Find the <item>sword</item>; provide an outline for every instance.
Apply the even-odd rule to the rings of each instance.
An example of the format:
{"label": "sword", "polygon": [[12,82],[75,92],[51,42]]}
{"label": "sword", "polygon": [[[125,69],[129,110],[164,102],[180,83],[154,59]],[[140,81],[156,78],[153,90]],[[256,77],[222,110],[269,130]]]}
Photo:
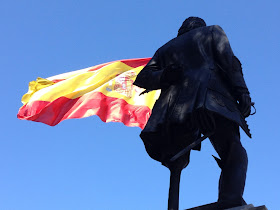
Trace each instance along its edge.
{"label": "sword", "polygon": [[195,141],[189,145],[185,148],[183,149],[170,159],[170,162],[172,162],[176,160],[180,157],[188,152],[203,141],[204,140],[210,136],[214,134],[214,132],[211,132],[199,138]]}

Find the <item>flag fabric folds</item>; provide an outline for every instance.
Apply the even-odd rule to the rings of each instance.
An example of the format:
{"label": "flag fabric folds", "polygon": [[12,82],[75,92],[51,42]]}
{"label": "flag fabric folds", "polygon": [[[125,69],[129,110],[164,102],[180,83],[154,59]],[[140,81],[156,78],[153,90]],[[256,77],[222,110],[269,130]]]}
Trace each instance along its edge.
{"label": "flag fabric folds", "polygon": [[23,106],[19,109],[18,118],[28,120],[44,123],[53,126],[66,119],[88,117],[94,115],[98,115],[103,122],[121,122],[128,126],[137,126],[143,129],[150,117],[152,108],[156,100],[159,96],[161,90],[152,91],[147,94],[139,95],[144,89],[134,86],[133,83],[137,75],[148,62],[151,58],[143,58],[141,59],[130,59],[122,60],[106,63],[80,70],[70,72],[50,77],[45,79],[39,78],[35,81],[29,82],[29,90],[22,98]]}

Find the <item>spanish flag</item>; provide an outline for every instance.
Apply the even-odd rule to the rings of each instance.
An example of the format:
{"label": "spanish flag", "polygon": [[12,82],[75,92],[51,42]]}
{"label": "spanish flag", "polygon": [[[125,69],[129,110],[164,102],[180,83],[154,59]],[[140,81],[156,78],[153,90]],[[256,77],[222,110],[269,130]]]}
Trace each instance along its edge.
{"label": "spanish flag", "polygon": [[94,115],[98,115],[103,122],[121,122],[128,126],[137,126],[143,129],[150,117],[152,108],[157,98],[159,97],[160,91],[152,91],[147,94],[139,94],[145,90],[133,85],[137,75],[148,62],[151,58],[143,58],[141,59],[132,59],[120,60],[99,65],[80,70],[70,72],[50,77],[45,79],[39,78],[35,81],[29,82],[29,90],[22,98],[23,105],[19,110],[17,117],[21,119],[45,123],[52,126],[56,125],[65,119],[80,118],[88,117]]}

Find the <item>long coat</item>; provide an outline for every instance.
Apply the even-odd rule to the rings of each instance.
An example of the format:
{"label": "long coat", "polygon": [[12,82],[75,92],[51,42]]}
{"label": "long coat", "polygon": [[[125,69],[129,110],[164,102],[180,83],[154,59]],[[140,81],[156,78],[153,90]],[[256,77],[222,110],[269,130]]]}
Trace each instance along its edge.
{"label": "long coat", "polygon": [[[223,30],[219,25],[196,28],[173,39],[158,49],[153,57],[138,75],[134,83],[137,86],[150,90],[161,89],[161,94],[154,106],[150,117],[147,124],[140,135],[145,145],[147,152],[153,159],[164,162],[166,158],[169,158],[198,137],[199,131],[189,133],[187,128],[190,114],[199,109],[207,109],[237,123],[245,132],[250,137],[250,133],[247,124],[243,116],[238,109],[238,97],[244,93],[249,93],[243,77],[241,65],[238,59],[234,56],[227,37]],[[183,68],[183,75],[176,83],[167,87],[163,87],[161,79],[165,69],[174,64]]]}

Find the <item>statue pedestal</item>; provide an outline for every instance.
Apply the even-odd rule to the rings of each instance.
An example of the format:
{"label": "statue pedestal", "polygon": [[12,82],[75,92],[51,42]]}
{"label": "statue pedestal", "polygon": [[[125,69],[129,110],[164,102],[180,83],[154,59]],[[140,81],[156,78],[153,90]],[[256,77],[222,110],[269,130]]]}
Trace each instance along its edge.
{"label": "statue pedestal", "polygon": [[[255,207],[251,204],[247,205],[226,209],[224,210],[269,210],[263,205],[264,206]],[[201,206],[188,209],[185,210],[217,210],[217,203],[212,203],[210,204],[209,204]]]}

